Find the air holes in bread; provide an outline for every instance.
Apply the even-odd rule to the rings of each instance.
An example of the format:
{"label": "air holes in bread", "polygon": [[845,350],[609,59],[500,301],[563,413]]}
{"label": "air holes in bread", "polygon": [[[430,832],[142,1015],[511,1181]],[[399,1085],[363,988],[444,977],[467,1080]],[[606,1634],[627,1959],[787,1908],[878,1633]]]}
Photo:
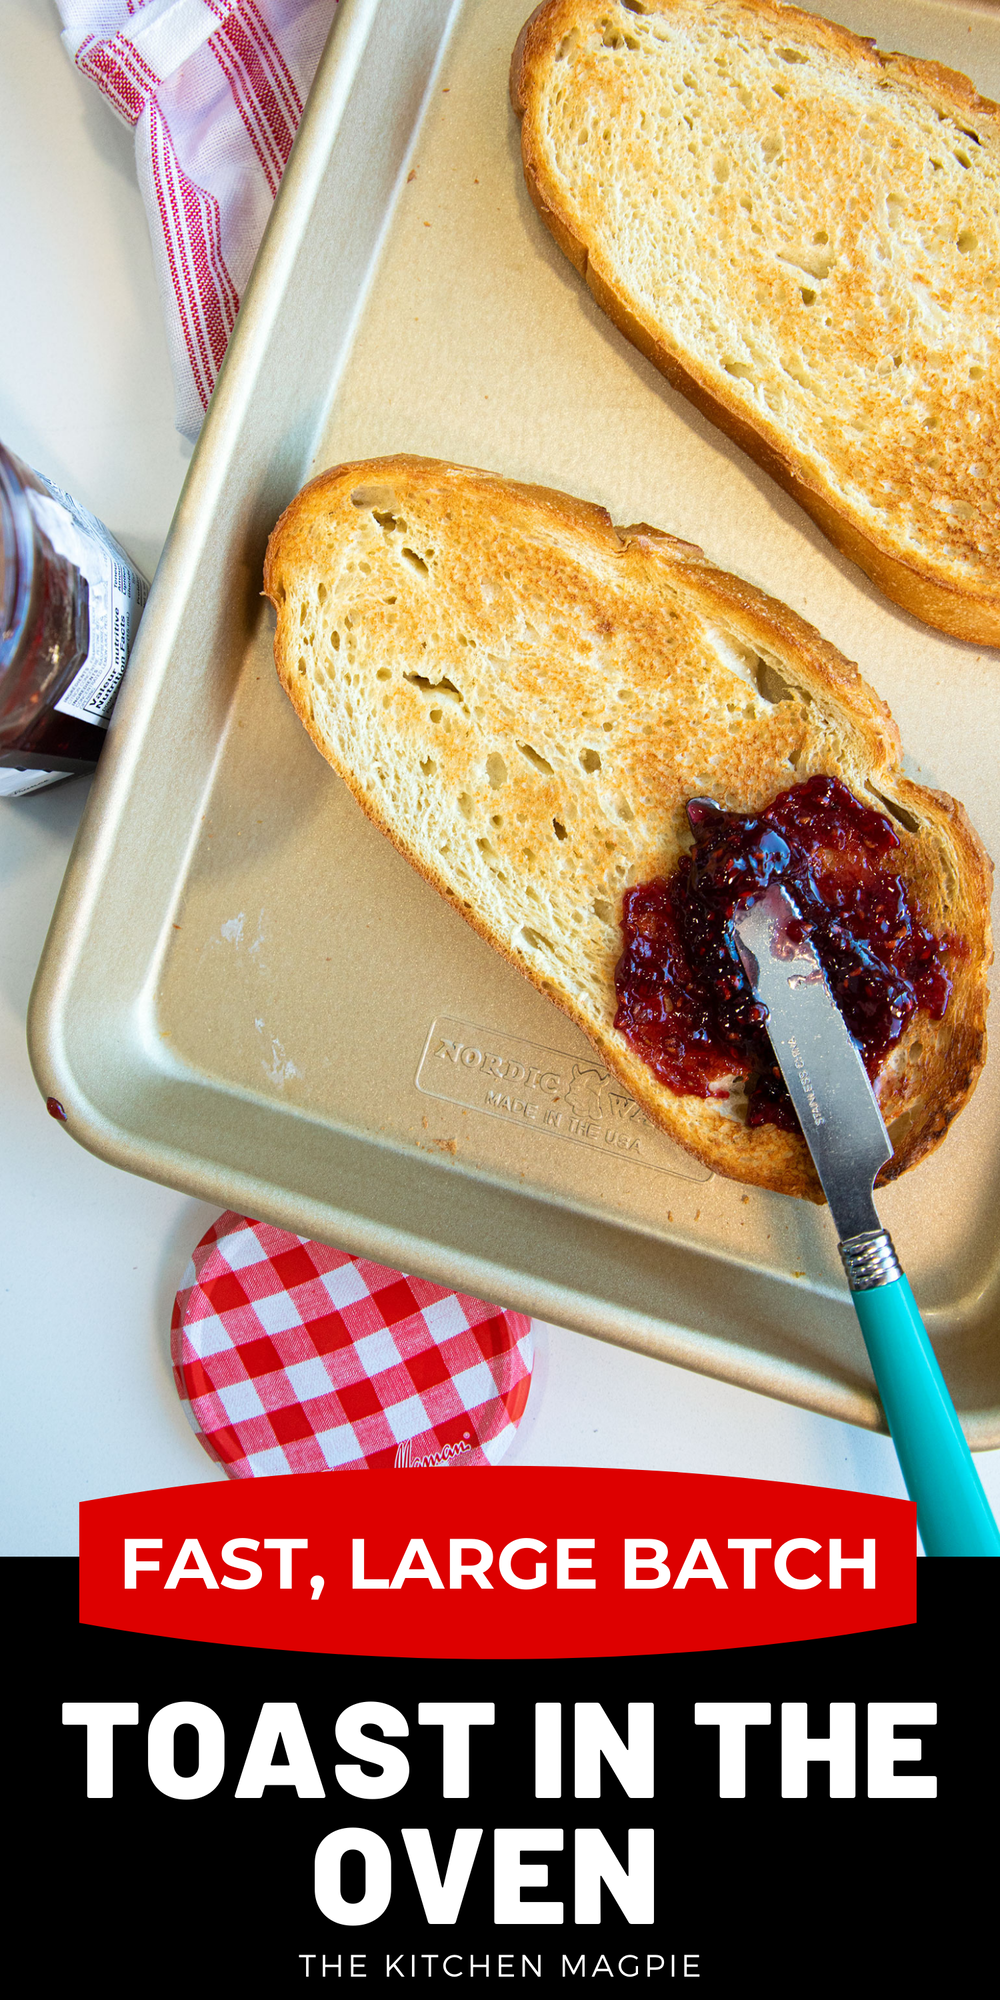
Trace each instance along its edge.
{"label": "air holes in bread", "polygon": [[519,751],[534,767],[539,773],[550,777],[555,774],[551,764],[528,743],[518,744]]}
{"label": "air holes in bread", "polygon": [[755,675],[758,691],[763,699],[773,705],[792,700],[800,699],[808,702],[810,698],[803,689],[796,687],[787,681],[775,665],[764,658],[759,658],[755,670]]}
{"label": "air holes in bread", "polygon": [[580,752],[579,761],[584,771],[591,775],[602,769],[602,761],[599,753],[591,748],[585,748]]}
{"label": "air holes in bread", "polygon": [[550,940],[530,927],[526,926],[522,928],[521,935],[530,948],[550,951],[554,950]]}
{"label": "air holes in bread", "polygon": [[[816,394],[816,384],[810,379],[801,360],[792,354],[782,359],[781,366],[784,373],[802,388]],[[864,430],[860,430],[857,435],[865,435]],[[856,427],[848,426],[849,431]]]}
{"label": "air holes in bread", "polygon": [[974,230],[965,227],[958,235],[956,245],[959,252],[967,255],[978,248],[978,239]]}
{"label": "air holes in bread", "polygon": [[445,677],[436,682],[416,672],[412,672],[403,677],[424,692],[443,696],[461,705],[463,699],[462,694],[449,679]]}
{"label": "air holes in bread", "polygon": [[394,509],[396,504],[396,495],[388,486],[373,484],[360,486],[352,491],[351,500],[355,507],[362,508],[367,507],[373,510],[379,509],[388,512]]}
{"label": "air holes in bread", "polygon": [[561,842],[567,838],[567,829],[559,820],[554,818],[552,824],[557,839]]}
{"label": "air holes in bread", "polygon": [[473,814],[473,801],[471,797],[468,793],[463,792],[458,795],[457,802],[458,809],[464,818],[471,821]]}
{"label": "air holes in bread", "polygon": [[889,1124],[887,1129],[894,1153],[899,1151],[903,1142],[909,1134],[920,1113],[921,1106],[915,1106],[908,1109]]}
{"label": "air holes in bread", "polygon": [[402,555],[417,572],[426,576],[429,572],[427,563],[411,547],[402,547]]}
{"label": "air holes in bread", "polygon": [[491,788],[498,791],[507,780],[508,774],[506,763],[500,753],[491,753],[486,760],[486,771]]}
{"label": "air holes in bread", "polygon": [[873,785],[867,788],[874,797],[890,816],[908,832],[917,834],[921,829],[921,822],[915,815],[879,791]]}
{"label": "air holes in bread", "polygon": [[610,925],[614,919],[613,907],[608,901],[596,897],[593,902],[594,911],[599,920]]}
{"label": "air holes in bread", "polygon": [[754,367],[750,364],[738,361],[729,357],[723,357],[723,367],[730,376],[737,378],[754,378]]}
{"label": "air holes in bread", "polygon": [[780,261],[801,272],[808,277],[820,282],[825,281],[828,277],[834,261],[833,254],[818,247],[811,247],[794,255],[781,255]]}
{"label": "air holes in bread", "polygon": [[436,767],[434,759],[430,756],[420,761],[419,769],[424,777],[428,777],[432,775]]}

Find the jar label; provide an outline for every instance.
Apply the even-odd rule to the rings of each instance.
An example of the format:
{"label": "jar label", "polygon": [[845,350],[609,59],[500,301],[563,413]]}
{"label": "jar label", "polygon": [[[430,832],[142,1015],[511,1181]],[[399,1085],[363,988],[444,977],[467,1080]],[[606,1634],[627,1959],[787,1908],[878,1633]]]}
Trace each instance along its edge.
{"label": "jar label", "polygon": [[45,494],[28,489],[27,499],[38,528],[45,534],[55,551],[74,564],[86,578],[89,591],[90,636],[87,657],[55,706],[56,711],[106,729],[148,593],[148,585],[102,522],[42,474],[36,473]]}
{"label": "jar label", "polygon": [[60,782],[72,774],[65,771],[52,771],[7,767],[0,767],[0,798],[17,798],[46,786]]}

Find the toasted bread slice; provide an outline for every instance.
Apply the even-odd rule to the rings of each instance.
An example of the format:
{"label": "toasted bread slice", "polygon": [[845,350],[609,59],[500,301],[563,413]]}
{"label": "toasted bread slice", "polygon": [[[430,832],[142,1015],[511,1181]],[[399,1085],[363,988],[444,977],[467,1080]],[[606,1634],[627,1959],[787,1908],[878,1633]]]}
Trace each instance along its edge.
{"label": "toasted bread slice", "polygon": [[770,1126],[747,1128],[736,1101],[674,1095],[614,1028],[622,898],[626,886],[671,871],[691,842],[684,805],[693,794],[709,794],[729,810],[752,811],[815,772],[840,777],[862,801],[894,816],[902,843],[892,858],[925,924],[952,940],[953,997],[941,1022],[917,1014],[880,1076],[881,1105],[895,1141],[894,1176],[934,1147],[971,1092],[984,1059],[990,863],[961,806],[902,777],[898,733],[886,707],[850,663],[789,609],[707,562],[699,550],[647,526],[616,530],[605,510],[550,490],[515,484],[487,472],[417,458],[397,457],[337,467],[306,486],[280,519],[269,543],[263,582],[278,612],[274,654],[280,679],[313,740],[371,818],[469,923],[575,1020],[650,1118],[714,1171],[779,1191],[822,1198],[803,1139]]}
{"label": "toasted bread slice", "polygon": [[522,30],[512,63],[510,95],[522,121],[523,170],[535,206],[603,309],[667,378],[795,497],[832,541],[904,609],[959,639],[1000,644],[1000,404],[996,297],[1000,266],[1000,112],[963,75],[903,55],[885,54],[841,27],[770,0],[548,0]]}

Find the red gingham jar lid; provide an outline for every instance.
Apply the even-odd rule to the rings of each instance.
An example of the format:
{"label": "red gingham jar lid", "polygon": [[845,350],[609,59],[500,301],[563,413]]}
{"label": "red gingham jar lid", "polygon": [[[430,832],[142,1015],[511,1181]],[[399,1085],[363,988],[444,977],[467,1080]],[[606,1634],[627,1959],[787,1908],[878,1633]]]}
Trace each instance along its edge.
{"label": "red gingham jar lid", "polygon": [[527,1401],[534,1353],[529,1318],[227,1211],[207,1232],[197,1247],[174,1304],[171,1345],[177,1391],[203,1447],[234,1478],[339,1469],[496,1464],[510,1447]]}

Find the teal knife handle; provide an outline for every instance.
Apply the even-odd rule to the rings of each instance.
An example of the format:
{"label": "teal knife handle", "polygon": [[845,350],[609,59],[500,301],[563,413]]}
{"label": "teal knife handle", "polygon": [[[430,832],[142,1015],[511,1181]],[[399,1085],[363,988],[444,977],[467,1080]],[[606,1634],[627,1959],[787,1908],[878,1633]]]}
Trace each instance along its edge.
{"label": "teal knife handle", "polygon": [[890,1282],[851,1292],[907,1490],[917,1507],[917,1519],[926,1554],[932,1557],[1000,1557],[1000,1532],[974,1466],[972,1457],[905,1275]]}

